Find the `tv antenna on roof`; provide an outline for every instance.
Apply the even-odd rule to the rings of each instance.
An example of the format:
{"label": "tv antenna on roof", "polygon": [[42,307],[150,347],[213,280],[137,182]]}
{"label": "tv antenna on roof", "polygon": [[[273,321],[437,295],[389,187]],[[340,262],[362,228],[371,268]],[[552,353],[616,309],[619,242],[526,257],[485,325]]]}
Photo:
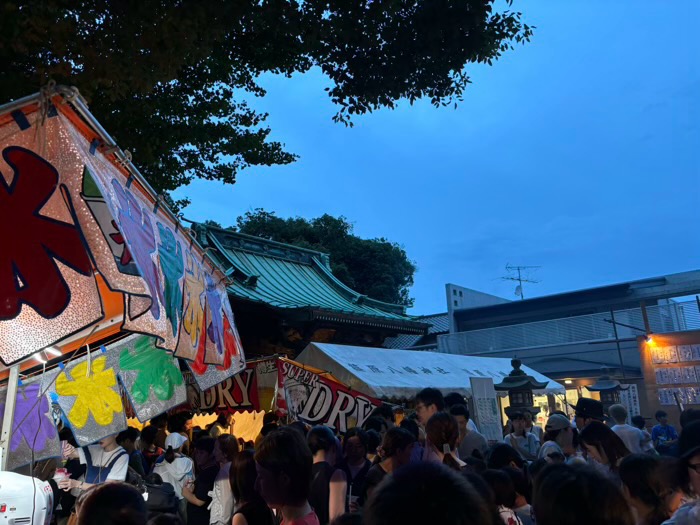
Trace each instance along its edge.
{"label": "tv antenna on roof", "polygon": [[[505,268],[511,275],[501,277],[502,280],[514,281],[518,282],[514,294],[524,300],[523,283],[530,283],[535,284],[541,281],[529,278],[529,275],[523,276],[524,271],[533,271],[542,267],[540,266],[514,266],[507,264]],[[517,277],[515,274],[517,271]]]}

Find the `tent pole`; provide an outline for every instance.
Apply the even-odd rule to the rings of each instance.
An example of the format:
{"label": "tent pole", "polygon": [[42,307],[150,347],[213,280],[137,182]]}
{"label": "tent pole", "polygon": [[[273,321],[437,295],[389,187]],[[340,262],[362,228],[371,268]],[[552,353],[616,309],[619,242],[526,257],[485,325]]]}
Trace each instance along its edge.
{"label": "tent pole", "polygon": [[35,94],[27,96],[5,104],[0,105],[0,116],[5,114],[21,108],[33,102],[39,103],[40,99],[40,94],[36,93]]}
{"label": "tent pole", "polygon": [[0,436],[0,447],[1,451],[0,460],[0,471],[6,470],[10,439],[11,439],[11,431],[13,424],[18,386],[19,371],[20,367],[18,363],[10,368],[10,372],[7,390],[7,394],[3,420],[2,430]]}

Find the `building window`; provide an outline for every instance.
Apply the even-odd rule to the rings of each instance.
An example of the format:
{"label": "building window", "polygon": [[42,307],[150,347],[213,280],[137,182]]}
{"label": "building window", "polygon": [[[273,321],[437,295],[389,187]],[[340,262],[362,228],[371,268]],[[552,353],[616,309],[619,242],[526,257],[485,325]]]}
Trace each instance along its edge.
{"label": "building window", "polygon": [[456,296],[457,294],[457,290],[455,289],[453,289],[453,295]]}
{"label": "building window", "polygon": [[458,306],[458,301],[456,300],[454,300],[454,306]]}
{"label": "building window", "polygon": [[459,297],[463,297],[463,292],[461,291],[459,291]]}

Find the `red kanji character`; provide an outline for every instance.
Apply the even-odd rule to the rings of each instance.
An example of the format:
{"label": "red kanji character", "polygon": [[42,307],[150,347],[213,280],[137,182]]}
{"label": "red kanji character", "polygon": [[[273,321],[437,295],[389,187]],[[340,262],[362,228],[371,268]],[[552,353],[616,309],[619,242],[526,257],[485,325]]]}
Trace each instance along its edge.
{"label": "red kanji character", "polygon": [[31,151],[17,146],[12,146],[4,149],[2,156],[15,173],[9,186],[4,177],[0,175],[0,238],[3,244],[0,254],[0,320],[12,319],[19,315],[23,304],[27,304],[43,317],[52,318],[59,316],[68,306],[71,296],[71,290],[56,262],[60,262],[81,275],[88,276],[92,274],[92,266],[79,230],[76,226],[42,215],[41,211],[59,186],[59,174],[51,164]]}

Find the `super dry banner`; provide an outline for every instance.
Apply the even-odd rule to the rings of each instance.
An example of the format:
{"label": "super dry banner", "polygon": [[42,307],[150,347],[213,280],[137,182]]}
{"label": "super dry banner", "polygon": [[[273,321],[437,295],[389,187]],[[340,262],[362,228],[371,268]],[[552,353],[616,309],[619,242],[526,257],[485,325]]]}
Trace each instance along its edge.
{"label": "super dry banner", "polygon": [[337,383],[286,360],[278,360],[278,412],[289,415],[291,420],[300,420],[313,425],[324,425],[343,433],[350,428],[362,425],[375,407],[380,406],[380,401],[374,398],[349,389]]}
{"label": "super dry banner", "polygon": [[188,399],[191,409],[200,412],[237,412],[271,410],[277,376],[277,366],[276,359],[266,359],[258,361],[248,362],[241,372],[206,390],[201,390],[191,371],[183,373],[187,384]]}

